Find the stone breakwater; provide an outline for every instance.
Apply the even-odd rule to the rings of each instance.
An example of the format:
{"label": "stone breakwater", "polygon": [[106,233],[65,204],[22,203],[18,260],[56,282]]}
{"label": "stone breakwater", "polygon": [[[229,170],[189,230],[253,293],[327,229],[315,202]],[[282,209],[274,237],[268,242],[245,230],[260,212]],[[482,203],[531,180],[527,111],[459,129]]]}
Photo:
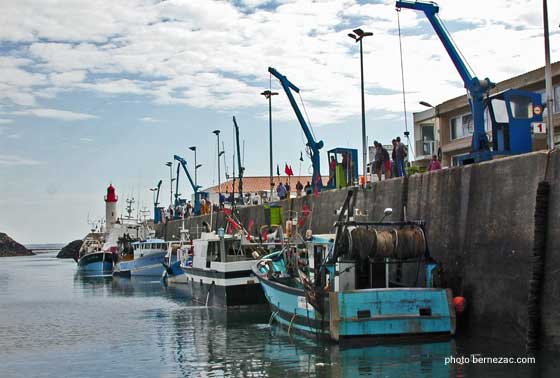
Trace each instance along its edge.
{"label": "stone breakwater", "polygon": [[35,255],[32,251],[28,249],[14,240],[5,233],[0,233],[0,257],[17,256],[26,256]]}
{"label": "stone breakwater", "polygon": [[[528,318],[527,301],[532,269],[532,254],[536,190],[539,182],[546,179],[550,184],[548,231],[546,239],[547,252],[542,292],[541,339],[547,348],[560,349],[560,302],[556,299],[560,292],[560,255],[554,252],[560,250],[560,223],[557,218],[560,213],[560,151],[550,153],[540,152],[500,159],[470,166],[454,168],[374,183],[368,188],[359,192],[356,206],[362,214],[362,219],[379,220],[385,208],[390,206],[394,211],[389,220],[399,220],[404,216],[403,204],[408,218],[425,220],[428,243],[431,255],[443,264],[447,286],[456,294],[466,297],[468,304],[468,331],[524,345]],[[307,213],[302,227],[317,233],[332,232],[337,210],[341,207],[346,196],[346,190],[333,190],[288,201],[280,201],[284,221],[296,212],[300,218]],[[253,224],[252,234],[256,234],[261,225],[267,224],[264,206],[250,206],[239,209],[239,217],[245,226]],[[212,216],[192,217],[184,222],[195,238],[203,227],[202,222],[211,223],[213,228],[225,226],[224,216],[219,213]],[[168,239],[178,239],[181,221],[173,221],[166,225],[157,225],[157,234]]]}
{"label": "stone breakwater", "polygon": [[82,245],[83,241],[83,240],[79,239],[71,242],[62,248],[59,252],[56,257],[59,258],[71,258],[77,260],[79,256],[79,251]]}

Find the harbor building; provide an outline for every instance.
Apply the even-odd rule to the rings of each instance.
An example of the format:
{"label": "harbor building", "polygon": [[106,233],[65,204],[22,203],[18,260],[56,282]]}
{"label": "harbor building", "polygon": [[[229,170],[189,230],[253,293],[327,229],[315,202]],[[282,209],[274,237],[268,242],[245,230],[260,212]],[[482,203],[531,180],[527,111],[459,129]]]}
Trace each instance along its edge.
{"label": "harbor building", "polygon": [[[458,166],[458,158],[470,152],[472,135],[474,128],[466,94],[446,101],[424,111],[413,113],[416,163],[421,166],[427,167],[432,156],[437,154],[444,166]],[[544,103],[546,103],[544,67],[537,69],[497,83],[491,94],[497,93],[512,88],[532,91],[541,94]],[[555,145],[560,144],[560,61],[552,64],[552,75],[554,98],[553,120],[555,129]],[[547,149],[546,134],[533,134],[533,151]],[[489,139],[492,138],[490,121],[486,128]],[[546,120],[546,115],[549,109],[545,109],[543,119]]]}
{"label": "harbor building", "polygon": [[[261,204],[268,199],[270,191],[270,176],[247,176],[243,178],[243,192],[247,202],[254,204]],[[305,188],[308,182],[311,183],[313,177],[309,176],[291,176],[283,175],[279,176],[275,175],[273,178],[274,187],[273,196],[273,200],[277,200],[276,187],[281,181],[284,185],[289,182],[290,186],[290,192],[292,197],[296,197],[296,185],[299,180]],[[208,193],[208,199],[213,203],[218,203],[220,192],[226,196],[233,191],[234,184],[232,178],[220,184],[220,186],[216,185],[202,190],[202,192]],[[238,198],[238,187],[239,181],[235,180],[235,198]],[[328,176],[322,176],[323,185],[327,185],[329,178]],[[306,193],[304,188],[303,192]]]}

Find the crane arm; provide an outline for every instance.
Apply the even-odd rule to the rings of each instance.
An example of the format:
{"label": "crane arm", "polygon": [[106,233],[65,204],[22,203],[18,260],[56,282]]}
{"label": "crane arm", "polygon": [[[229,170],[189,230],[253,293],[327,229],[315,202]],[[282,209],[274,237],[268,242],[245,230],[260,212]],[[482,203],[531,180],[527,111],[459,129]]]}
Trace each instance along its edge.
{"label": "crane arm", "polygon": [[444,26],[442,22],[438,17],[439,7],[436,3],[432,2],[416,1],[408,1],[405,0],[396,2],[396,8],[398,9],[402,8],[422,11],[425,15],[435,31],[443,45],[464,82],[466,87],[470,84],[475,76],[461,56],[451,37]]}
{"label": "crane arm", "polygon": [[[201,187],[200,186],[195,184],[189,172],[187,167],[187,163],[185,159],[177,155],[174,155],[174,160],[177,160],[184,171],[190,183],[194,193],[195,202],[194,205],[194,210],[195,214],[199,214],[200,208],[200,203],[199,194],[198,192]],[[178,172],[179,170],[179,165],[178,167]],[[178,181],[178,176],[177,178],[177,183]]]}
{"label": "crane arm", "polygon": [[162,184],[162,180],[159,180],[158,184],[157,185],[157,191],[155,199],[154,207],[157,207],[159,204],[159,199],[160,189]]}
{"label": "crane arm", "polygon": [[233,116],[233,121],[235,129],[236,146],[237,150],[237,156],[239,184],[238,189],[239,187],[239,197],[242,202],[243,198],[243,186],[242,181],[245,167],[242,167],[241,158],[240,148],[239,135],[239,128],[237,124],[235,116]]}
{"label": "crane arm", "polygon": [[439,11],[439,6],[434,2],[418,1],[400,0],[395,3],[398,12],[402,8],[422,11],[428,19],[446,50],[463,81],[466,89],[468,91],[474,128],[471,147],[473,153],[487,154],[489,150],[489,142],[486,133],[484,123],[484,118],[485,98],[489,90],[496,86],[487,78],[481,80],[477,77],[471,71],[456,47],[442,22],[437,15]]}
{"label": "crane arm", "polygon": [[311,157],[313,168],[313,176],[312,178],[313,186],[318,188],[320,190],[322,187],[322,183],[320,171],[320,154],[319,150],[324,146],[323,141],[316,142],[297,104],[291,91],[300,92],[299,88],[289,81],[286,77],[279,73],[276,69],[269,67],[268,71],[279,80],[285,92],[294,111],[307,140],[307,144],[311,151]]}

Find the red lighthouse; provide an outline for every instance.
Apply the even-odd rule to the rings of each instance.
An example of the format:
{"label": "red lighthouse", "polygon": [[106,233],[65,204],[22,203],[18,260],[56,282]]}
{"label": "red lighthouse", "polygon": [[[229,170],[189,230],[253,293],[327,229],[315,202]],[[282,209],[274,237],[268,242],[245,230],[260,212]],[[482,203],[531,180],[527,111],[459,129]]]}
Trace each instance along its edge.
{"label": "red lighthouse", "polygon": [[107,189],[107,193],[105,197],[106,207],[106,231],[109,232],[112,227],[112,225],[116,223],[117,217],[117,204],[118,198],[115,191],[115,188],[110,184]]}

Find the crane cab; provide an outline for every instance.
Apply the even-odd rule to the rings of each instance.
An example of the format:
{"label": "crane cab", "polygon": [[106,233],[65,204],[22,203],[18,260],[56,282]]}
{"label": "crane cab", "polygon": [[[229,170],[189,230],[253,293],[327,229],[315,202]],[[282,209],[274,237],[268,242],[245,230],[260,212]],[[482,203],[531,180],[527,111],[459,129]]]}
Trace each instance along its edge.
{"label": "crane cab", "polygon": [[329,180],[327,184],[327,189],[337,189],[357,184],[358,182],[358,153],[357,149],[343,148],[336,148],[328,151]]}
{"label": "crane cab", "polygon": [[491,96],[488,101],[488,110],[492,126],[492,149],[498,153],[511,154],[520,154],[532,151],[532,127],[533,123],[542,123],[542,118],[543,106],[540,94],[517,89],[509,89],[500,93]]}
{"label": "crane cab", "polygon": [[[491,125],[489,132],[491,132],[491,156],[513,155],[527,153],[533,150],[533,145],[532,136],[535,128],[535,133],[545,133],[546,129],[542,127],[542,123],[543,119],[542,115],[544,108],[540,94],[524,90],[516,89],[509,89],[490,96],[486,99],[486,109],[485,113],[486,123]],[[477,159],[479,154],[471,153],[459,161],[460,165],[465,165],[478,162],[487,159]],[[540,129],[534,126],[541,125]]]}

